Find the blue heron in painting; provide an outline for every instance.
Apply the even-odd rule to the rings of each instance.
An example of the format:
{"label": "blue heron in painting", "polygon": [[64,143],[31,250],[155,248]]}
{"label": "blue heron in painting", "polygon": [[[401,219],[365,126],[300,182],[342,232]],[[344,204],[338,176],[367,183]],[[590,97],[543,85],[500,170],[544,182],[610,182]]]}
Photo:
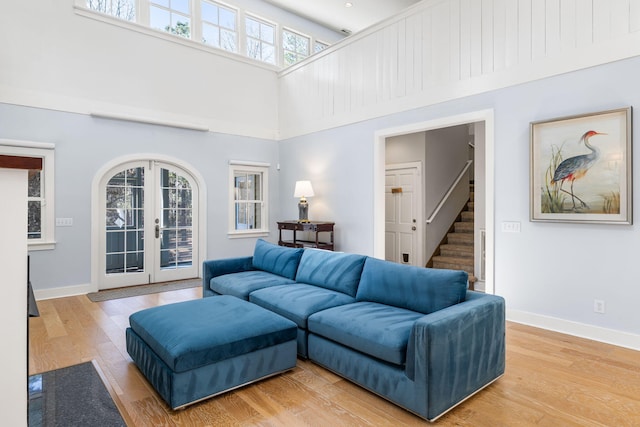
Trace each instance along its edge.
{"label": "blue heron in painting", "polygon": [[[560,181],[560,190],[571,195],[573,204],[573,209],[576,210],[576,197],[580,202],[583,207],[587,207],[586,203],[574,194],[573,186],[575,180],[582,178],[598,159],[600,154],[598,148],[593,146],[589,143],[589,139],[593,136],[598,135],[607,135],[591,130],[583,134],[579,142],[582,142],[591,152],[587,154],[580,155],[568,158],[561,162],[556,169],[551,183],[555,184]],[[562,184],[567,180],[571,182],[570,193],[562,188]]]}

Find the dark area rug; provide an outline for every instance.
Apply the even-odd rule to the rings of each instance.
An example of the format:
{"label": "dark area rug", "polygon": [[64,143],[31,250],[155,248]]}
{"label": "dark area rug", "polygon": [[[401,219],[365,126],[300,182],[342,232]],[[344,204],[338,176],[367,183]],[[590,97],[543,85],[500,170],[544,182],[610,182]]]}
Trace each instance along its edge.
{"label": "dark area rug", "polygon": [[144,295],[162,292],[185,289],[202,286],[202,279],[189,279],[187,280],[175,281],[127,287],[123,288],[104,290],[98,292],[88,293],[87,296],[92,302],[100,302],[115,299]]}
{"label": "dark area rug", "polygon": [[87,362],[81,364],[46,372],[29,377],[29,427],[51,426],[70,427],[114,427],[127,426],[92,362]]}

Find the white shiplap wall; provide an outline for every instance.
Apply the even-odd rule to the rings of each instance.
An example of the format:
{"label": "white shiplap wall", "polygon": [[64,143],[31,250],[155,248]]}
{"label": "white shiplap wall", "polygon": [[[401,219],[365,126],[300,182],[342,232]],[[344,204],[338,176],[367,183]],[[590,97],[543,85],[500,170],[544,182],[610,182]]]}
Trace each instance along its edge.
{"label": "white shiplap wall", "polygon": [[350,123],[576,70],[640,54],[640,0],[425,0],[393,18],[347,39],[324,52],[280,73],[280,137],[284,139]]}

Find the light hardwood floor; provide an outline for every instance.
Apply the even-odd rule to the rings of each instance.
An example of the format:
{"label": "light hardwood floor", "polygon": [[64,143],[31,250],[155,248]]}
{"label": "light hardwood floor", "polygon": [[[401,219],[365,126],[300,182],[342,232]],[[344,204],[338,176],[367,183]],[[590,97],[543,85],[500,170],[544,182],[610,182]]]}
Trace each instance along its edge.
{"label": "light hardwood floor", "polygon": [[[130,426],[377,426],[430,425],[419,418],[308,361],[299,360],[296,368],[286,373],[174,412],[159,398],[134,365],[126,352],[124,331],[130,314],[143,308],[202,297],[200,288],[94,303],[83,295],[37,302],[42,317],[29,319],[30,335],[29,372],[34,374],[95,359],[119,408]],[[640,426],[640,352],[512,323],[507,324],[507,369],[503,377],[432,424],[436,426]]]}

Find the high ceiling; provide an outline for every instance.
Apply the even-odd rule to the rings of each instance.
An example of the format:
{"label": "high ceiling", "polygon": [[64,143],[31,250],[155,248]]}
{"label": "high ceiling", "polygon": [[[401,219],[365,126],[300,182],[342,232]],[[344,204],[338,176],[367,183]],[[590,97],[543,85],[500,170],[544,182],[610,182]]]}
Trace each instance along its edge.
{"label": "high ceiling", "polygon": [[[346,30],[351,33],[355,33],[403,10],[421,0],[265,0],[283,9],[284,9],[318,23],[329,28],[342,32]],[[350,3],[352,7],[346,7],[345,3]]]}

